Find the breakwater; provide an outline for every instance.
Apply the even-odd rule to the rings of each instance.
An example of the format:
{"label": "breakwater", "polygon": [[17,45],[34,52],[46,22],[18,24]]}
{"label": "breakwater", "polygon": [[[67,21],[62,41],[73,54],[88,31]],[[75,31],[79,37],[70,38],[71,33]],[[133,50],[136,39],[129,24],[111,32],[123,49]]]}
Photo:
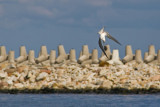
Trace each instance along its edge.
{"label": "breakwater", "polygon": [[82,46],[82,51],[81,51],[78,59],[76,59],[76,52],[74,48],[70,50],[69,54],[66,53],[63,45],[58,45],[58,55],[56,58],[56,50],[51,50],[48,55],[46,46],[42,46],[37,59],[35,56],[34,50],[30,50],[28,54],[27,54],[25,46],[20,46],[20,56],[15,59],[15,51],[9,51],[8,55],[6,52],[5,46],[0,46],[0,92],[30,92],[34,93],[45,92],[47,93],[52,92],[72,92],[79,93],[83,92],[110,93],[145,93],[160,92],[160,69],[159,65],[160,61],[160,49],[156,54],[155,50],[154,45],[150,45],[148,51],[144,53],[144,57],[142,59],[141,50],[136,50],[134,55],[131,46],[129,45],[126,46],[126,54],[124,58],[120,59],[119,55],[119,51],[116,49],[111,52],[109,45],[105,45],[106,52],[109,57],[107,58],[103,53],[99,59],[98,56],[98,50],[93,48],[92,53],[89,53],[89,49],[87,45]]}

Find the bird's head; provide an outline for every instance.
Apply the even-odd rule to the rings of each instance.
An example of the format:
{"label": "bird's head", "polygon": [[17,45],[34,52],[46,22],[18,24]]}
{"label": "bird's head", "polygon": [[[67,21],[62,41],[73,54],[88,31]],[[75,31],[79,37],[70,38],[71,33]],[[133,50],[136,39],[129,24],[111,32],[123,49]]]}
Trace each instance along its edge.
{"label": "bird's head", "polygon": [[101,35],[104,31],[105,26],[97,33]]}

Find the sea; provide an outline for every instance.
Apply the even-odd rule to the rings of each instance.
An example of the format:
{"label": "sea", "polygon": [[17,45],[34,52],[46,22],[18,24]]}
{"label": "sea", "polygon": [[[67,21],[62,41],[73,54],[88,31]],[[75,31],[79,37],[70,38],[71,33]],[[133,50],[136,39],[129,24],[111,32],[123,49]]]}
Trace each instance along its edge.
{"label": "sea", "polygon": [[151,94],[133,95],[107,94],[0,94],[0,107],[160,107],[160,94]]}

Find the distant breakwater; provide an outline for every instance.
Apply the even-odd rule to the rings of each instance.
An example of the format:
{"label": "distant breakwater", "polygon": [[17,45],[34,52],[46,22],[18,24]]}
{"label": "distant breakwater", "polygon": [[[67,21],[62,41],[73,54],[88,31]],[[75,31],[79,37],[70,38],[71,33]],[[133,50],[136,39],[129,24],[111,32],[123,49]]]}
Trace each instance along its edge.
{"label": "distant breakwater", "polygon": [[90,53],[87,45],[82,46],[82,51],[81,51],[78,59],[76,59],[76,52],[74,48],[70,50],[69,54],[66,53],[63,45],[58,45],[58,56],[56,57],[56,50],[51,50],[49,55],[47,52],[47,46],[42,46],[37,59],[35,56],[34,50],[30,50],[28,54],[27,54],[25,46],[20,46],[20,56],[15,59],[14,51],[9,51],[8,55],[6,52],[5,46],[1,46],[0,49],[0,92],[3,93],[112,93],[116,93],[120,94],[133,93],[137,94],[144,93],[160,93],[160,65],[159,67],[160,59],[160,49],[156,54],[154,46],[152,45],[149,46],[148,52],[144,53],[144,57],[142,59],[141,50],[136,50],[135,54],[133,54],[131,46],[129,45],[126,46],[126,54],[124,58],[120,59],[119,55],[119,51],[116,49],[111,52],[109,45],[105,45],[106,52],[109,57],[107,58],[103,53],[99,59],[98,56],[98,50],[93,48],[92,53]]}

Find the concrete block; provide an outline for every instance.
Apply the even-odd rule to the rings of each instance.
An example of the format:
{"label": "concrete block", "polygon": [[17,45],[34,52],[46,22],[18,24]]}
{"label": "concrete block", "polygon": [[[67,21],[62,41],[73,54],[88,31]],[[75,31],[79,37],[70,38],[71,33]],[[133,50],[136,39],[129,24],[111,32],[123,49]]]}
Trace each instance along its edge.
{"label": "concrete block", "polygon": [[15,52],[13,51],[9,51],[8,60],[9,63],[14,63],[15,61]]}
{"label": "concrete block", "polygon": [[40,55],[48,56],[47,47],[45,46],[41,46]]}
{"label": "concrete block", "polygon": [[141,52],[140,48],[139,50],[136,50],[135,55],[135,59],[137,63],[142,63],[143,62]]}
{"label": "concrete block", "polygon": [[0,62],[2,62],[8,59],[7,58],[6,50],[5,46],[1,46],[0,49]]}
{"label": "concrete block", "polygon": [[158,50],[157,55],[157,60],[160,65],[160,50]]}
{"label": "concrete block", "polygon": [[27,56],[27,52],[25,46],[21,46],[20,49],[20,56],[25,56],[26,57]]}
{"label": "concrete block", "polygon": [[126,48],[125,52],[127,56],[128,55],[133,55],[132,50],[132,49],[131,45],[127,45]]}
{"label": "concrete block", "polygon": [[85,67],[85,65],[86,65],[90,64],[88,65],[92,64],[92,59],[88,59],[90,60],[86,60],[81,63],[81,65]]}
{"label": "concrete block", "polygon": [[82,51],[80,51],[79,57],[78,60],[82,55]]}
{"label": "concrete block", "polygon": [[15,60],[17,63],[22,63],[20,62],[26,61],[27,58],[24,56],[20,56]]}
{"label": "concrete block", "polygon": [[147,63],[149,63],[153,61],[154,59],[155,61],[155,49],[154,45],[150,45],[149,48],[148,53],[150,54],[143,60]]}
{"label": "concrete block", "polygon": [[155,49],[154,45],[150,45],[149,48],[149,55],[154,55],[155,57]]}
{"label": "concrete block", "polygon": [[119,54],[119,50],[118,49],[114,49],[113,52],[112,59],[106,62],[110,63],[108,64],[118,65],[122,65],[123,64],[120,60]]}
{"label": "concrete block", "polygon": [[42,55],[35,60],[37,64],[41,62],[45,61],[50,57],[43,55]]}
{"label": "concrete block", "polygon": [[58,48],[58,53],[59,57],[61,55],[66,55],[66,53],[63,45],[59,45]]}
{"label": "concrete block", "polygon": [[56,63],[61,63],[65,61],[67,58],[68,60],[68,55],[67,55],[63,46],[64,45],[59,45],[58,48],[58,56],[56,60]]}
{"label": "concrete block", "polygon": [[6,50],[5,46],[1,46],[0,49],[0,56],[7,56],[6,51]]}
{"label": "concrete block", "polygon": [[144,61],[147,63],[152,62],[155,58],[155,56],[153,55],[149,55]]}
{"label": "concrete block", "polygon": [[27,56],[28,58],[25,46],[21,46],[20,49],[20,55],[15,61],[18,63],[20,63],[26,60],[27,60]]}
{"label": "concrete block", "polygon": [[35,54],[34,50],[30,50],[29,52],[28,59],[29,63],[31,64],[35,64]]}
{"label": "concrete block", "polygon": [[88,45],[83,45],[82,50],[82,55],[89,55],[89,50]]}
{"label": "concrete block", "polygon": [[94,64],[98,64],[99,63],[98,56],[98,50],[97,49],[93,49],[92,52],[92,63]]}
{"label": "concrete block", "polygon": [[145,52],[144,55],[144,60],[148,57],[149,53],[147,52]]}
{"label": "concrete block", "polygon": [[50,64],[54,64],[56,60],[56,51],[55,50],[51,50],[50,53],[49,61],[50,59]]}
{"label": "concrete block", "polygon": [[84,61],[89,59],[90,55],[88,47],[88,45],[83,45],[82,50],[82,56],[79,57],[78,62],[78,63],[82,63]]}
{"label": "concrete block", "polygon": [[126,48],[125,52],[125,56],[122,61],[124,63],[125,63],[129,62],[133,60],[133,56],[132,49],[131,45],[127,45]]}
{"label": "concrete block", "polygon": [[35,61],[37,64],[41,62],[45,61],[49,59],[49,56],[47,51],[47,47],[45,46],[41,46],[41,49],[39,53],[39,57],[38,58],[37,57]]}
{"label": "concrete block", "polygon": [[75,49],[71,49],[70,52],[69,60],[72,62],[77,62],[76,57],[76,53]]}
{"label": "concrete block", "polygon": [[85,55],[82,55],[78,60],[79,63],[83,63],[82,62],[89,59],[89,56]]}

